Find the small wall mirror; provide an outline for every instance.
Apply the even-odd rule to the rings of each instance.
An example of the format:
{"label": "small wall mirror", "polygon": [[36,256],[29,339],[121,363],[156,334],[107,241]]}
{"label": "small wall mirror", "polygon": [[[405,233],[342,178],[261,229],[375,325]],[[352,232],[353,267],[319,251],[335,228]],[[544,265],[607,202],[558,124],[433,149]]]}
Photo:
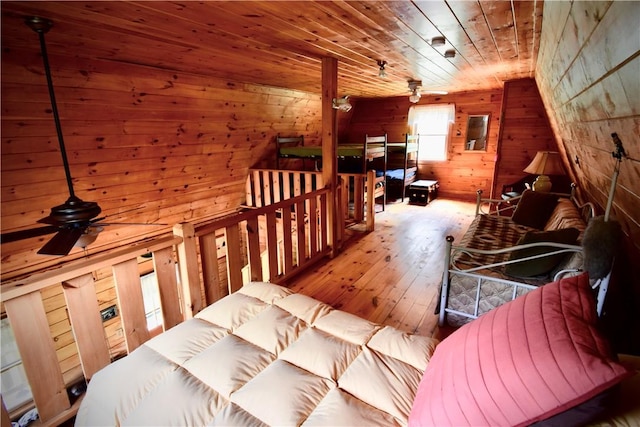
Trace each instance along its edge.
{"label": "small wall mirror", "polygon": [[478,115],[469,115],[468,120],[466,138],[465,147],[465,151],[486,151],[489,121],[490,115],[488,114],[482,114]]}

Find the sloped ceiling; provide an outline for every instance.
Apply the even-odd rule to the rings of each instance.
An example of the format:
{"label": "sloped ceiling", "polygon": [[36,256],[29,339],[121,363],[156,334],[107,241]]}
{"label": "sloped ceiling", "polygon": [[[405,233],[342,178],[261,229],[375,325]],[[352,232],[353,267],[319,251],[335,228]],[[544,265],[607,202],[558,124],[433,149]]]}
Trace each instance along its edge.
{"label": "sloped ceiling", "polygon": [[[339,60],[339,88],[342,93],[360,97],[388,97],[407,93],[407,80],[422,80],[424,90],[461,91],[502,87],[503,81],[525,77],[533,77],[540,36],[542,1],[323,1],[319,2],[233,1],[207,2],[2,2],[2,38],[11,40],[14,48],[33,46],[33,39],[24,39],[20,26],[25,15],[39,15],[52,20],[59,29],[51,32],[48,38],[53,50],[61,44],[80,57],[147,65],[152,67],[320,93],[321,57],[332,56]],[[378,60],[386,62],[387,78],[378,78]],[[431,46],[433,37],[445,37],[445,46]],[[455,52],[454,58],[444,58],[447,49]]]}

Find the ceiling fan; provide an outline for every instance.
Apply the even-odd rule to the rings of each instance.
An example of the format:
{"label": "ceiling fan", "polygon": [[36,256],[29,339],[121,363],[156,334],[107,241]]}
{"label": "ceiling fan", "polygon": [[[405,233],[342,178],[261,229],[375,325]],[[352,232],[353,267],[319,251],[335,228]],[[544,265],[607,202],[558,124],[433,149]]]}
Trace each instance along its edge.
{"label": "ceiling fan", "polygon": [[[44,35],[53,25],[52,21],[38,17],[26,17],[24,23],[38,34],[56,129],[69,193],[69,197],[63,204],[53,207],[47,217],[38,220],[39,223],[48,224],[42,227],[6,233],[0,236],[2,243],[6,243],[49,234],[56,233],[37,253],[47,255],[67,255],[74,245],[84,247],[93,242],[105,224],[100,222],[106,217],[98,217],[102,210],[96,201],[84,201],[75,195],[58,113],[48,59]],[[131,223],[127,225],[167,225],[165,224],[152,224]]]}
{"label": "ceiling fan", "polygon": [[414,79],[408,81],[408,88],[411,93],[409,97],[410,102],[415,103],[419,102],[422,94],[441,95],[445,95],[449,93],[447,91],[433,90],[422,90],[422,80],[412,80]]}

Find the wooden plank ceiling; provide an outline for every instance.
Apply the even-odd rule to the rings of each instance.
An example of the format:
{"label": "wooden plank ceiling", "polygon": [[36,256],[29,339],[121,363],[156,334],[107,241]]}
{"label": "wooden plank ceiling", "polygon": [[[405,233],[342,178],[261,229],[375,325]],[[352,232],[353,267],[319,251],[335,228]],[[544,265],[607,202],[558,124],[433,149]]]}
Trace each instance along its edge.
{"label": "wooden plank ceiling", "polygon": [[[26,15],[38,14],[51,19],[59,29],[46,36],[52,51],[64,47],[79,57],[140,65],[317,93],[321,92],[321,58],[328,55],[339,60],[339,93],[359,97],[388,97],[408,93],[407,80],[414,79],[423,80],[423,92],[431,90],[454,92],[502,87],[503,81],[534,76],[542,16],[542,1],[301,1],[119,2],[2,2],[2,40],[11,39],[13,48],[33,49],[34,39],[16,24]],[[377,60],[386,61],[386,78],[379,78]],[[432,46],[431,39],[437,36],[445,36],[446,44],[440,47]],[[446,50],[455,50],[455,58],[444,58]]]}

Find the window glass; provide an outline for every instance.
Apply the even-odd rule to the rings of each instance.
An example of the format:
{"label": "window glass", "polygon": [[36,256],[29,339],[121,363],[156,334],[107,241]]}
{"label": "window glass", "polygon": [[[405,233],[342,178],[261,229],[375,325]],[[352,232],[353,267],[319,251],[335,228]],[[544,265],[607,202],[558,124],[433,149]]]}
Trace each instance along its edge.
{"label": "window glass", "polygon": [[148,330],[151,330],[162,325],[163,321],[160,298],[157,280],[155,271],[141,276],[141,282],[147,326]]}
{"label": "window glass", "polygon": [[1,383],[2,397],[6,408],[9,412],[32,400],[32,395],[21,360],[20,356],[8,318],[3,318],[0,324],[2,352],[1,353]]}
{"label": "window glass", "polygon": [[419,135],[419,160],[428,161],[443,161],[447,159],[449,132],[455,116],[455,106],[451,104],[439,104],[437,105],[427,105],[411,106],[409,113],[409,124],[413,133]]}

